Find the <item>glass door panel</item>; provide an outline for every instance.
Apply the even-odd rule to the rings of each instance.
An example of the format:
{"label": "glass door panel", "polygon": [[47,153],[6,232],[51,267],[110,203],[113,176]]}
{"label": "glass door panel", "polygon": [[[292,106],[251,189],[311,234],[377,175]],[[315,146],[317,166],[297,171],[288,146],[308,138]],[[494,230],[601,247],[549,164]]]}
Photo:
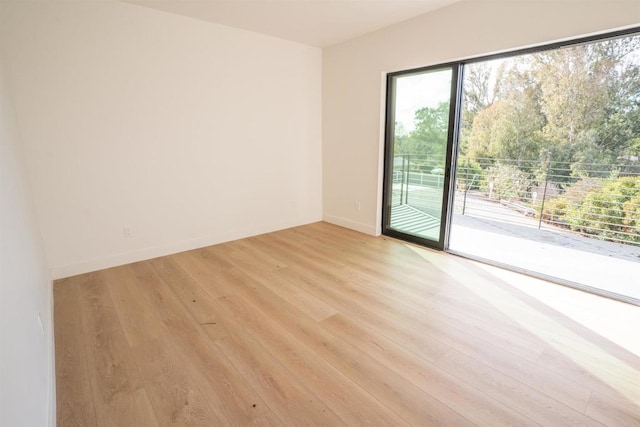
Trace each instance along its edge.
{"label": "glass door panel", "polygon": [[387,125],[385,191],[385,204],[383,232],[388,235],[415,240],[421,243],[440,248],[444,247],[444,233],[449,183],[449,166],[452,142],[453,114],[452,102],[458,71],[453,67],[440,67],[410,73],[390,75],[388,81]]}
{"label": "glass door panel", "polygon": [[640,305],[640,139],[640,34],[477,61],[465,65],[461,94],[461,114],[455,197],[451,212],[449,250],[466,256],[517,269],[568,285]]}

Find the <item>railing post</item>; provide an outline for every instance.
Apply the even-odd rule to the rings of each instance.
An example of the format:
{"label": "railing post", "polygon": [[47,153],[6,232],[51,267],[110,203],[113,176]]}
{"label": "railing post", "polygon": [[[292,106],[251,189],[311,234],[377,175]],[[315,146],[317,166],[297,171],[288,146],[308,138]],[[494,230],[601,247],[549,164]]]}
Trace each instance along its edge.
{"label": "railing post", "polygon": [[405,200],[405,204],[408,204],[409,185],[410,177],[410,156],[411,155],[407,154],[407,158],[406,177],[406,187]]}
{"label": "railing post", "polygon": [[545,174],[545,183],[542,200],[539,216],[539,223],[538,228],[540,231],[543,217],[543,214],[546,197],[548,183],[549,173],[549,166],[550,164],[548,162]]}
{"label": "railing post", "polygon": [[405,155],[402,155],[402,163],[401,176],[401,180],[400,184],[401,184],[400,192],[399,205],[403,205],[404,193],[404,180],[405,160]]}
{"label": "railing post", "polygon": [[469,158],[467,158],[466,164],[465,185],[463,201],[462,214],[463,215],[465,214],[466,204],[467,193],[470,185],[468,181],[469,179]]}

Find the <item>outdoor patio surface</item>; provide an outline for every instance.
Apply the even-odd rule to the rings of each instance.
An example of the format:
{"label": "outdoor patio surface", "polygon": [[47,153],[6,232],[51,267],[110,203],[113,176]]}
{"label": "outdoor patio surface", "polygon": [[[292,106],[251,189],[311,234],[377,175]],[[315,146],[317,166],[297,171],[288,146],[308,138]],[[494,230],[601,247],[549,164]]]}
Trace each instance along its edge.
{"label": "outdoor patio surface", "polygon": [[610,242],[583,236],[542,222],[542,229],[538,229],[538,220],[519,213],[498,203],[467,197],[465,215],[462,215],[460,202],[456,203],[453,217],[449,247],[452,251],[463,253],[555,277],[631,298],[640,305],[640,246]]}

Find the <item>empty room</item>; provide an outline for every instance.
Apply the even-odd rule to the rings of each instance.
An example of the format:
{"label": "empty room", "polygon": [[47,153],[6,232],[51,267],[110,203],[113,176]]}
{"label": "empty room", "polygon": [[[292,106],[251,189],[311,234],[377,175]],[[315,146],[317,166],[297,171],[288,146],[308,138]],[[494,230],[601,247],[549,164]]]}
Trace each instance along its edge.
{"label": "empty room", "polygon": [[318,0],[0,0],[0,259],[0,426],[293,426],[568,425],[640,426],[640,5],[640,0]]}

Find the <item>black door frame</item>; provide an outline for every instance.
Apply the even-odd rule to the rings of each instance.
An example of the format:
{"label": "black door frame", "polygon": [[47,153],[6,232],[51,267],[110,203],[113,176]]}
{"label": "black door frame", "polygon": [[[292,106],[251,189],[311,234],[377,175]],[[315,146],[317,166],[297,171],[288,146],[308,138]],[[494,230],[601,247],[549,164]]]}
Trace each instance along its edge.
{"label": "black door frame", "polygon": [[[462,105],[462,89],[465,65],[473,63],[556,49],[640,33],[640,27],[635,26],[619,30],[603,32],[599,34],[536,46],[522,49],[518,49],[496,54],[484,55],[446,63],[388,73],[386,81],[386,100],[384,150],[383,187],[382,234],[435,249],[448,251],[453,202],[455,184],[461,109]],[[443,198],[440,235],[438,242],[401,232],[390,228],[392,169],[393,147],[395,108],[394,90],[393,83],[395,77],[421,73],[425,71],[452,68],[452,81],[445,169]]]}
{"label": "black door frame", "polygon": [[[453,196],[452,190],[455,180],[455,160],[457,156],[457,150],[461,92],[463,64],[459,62],[450,63],[391,73],[387,74],[386,91],[385,137],[385,159],[384,164],[382,234],[392,237],[445,251],[448,246],[449,229]],[[439,241],[435,241],[390,228],[393,176],[393,158],[395,126],[395,81],[399,77],[439,70],[446,70],[451,69],[451,85],[449,101],[450,102],[447,140],[441,211]]]}

